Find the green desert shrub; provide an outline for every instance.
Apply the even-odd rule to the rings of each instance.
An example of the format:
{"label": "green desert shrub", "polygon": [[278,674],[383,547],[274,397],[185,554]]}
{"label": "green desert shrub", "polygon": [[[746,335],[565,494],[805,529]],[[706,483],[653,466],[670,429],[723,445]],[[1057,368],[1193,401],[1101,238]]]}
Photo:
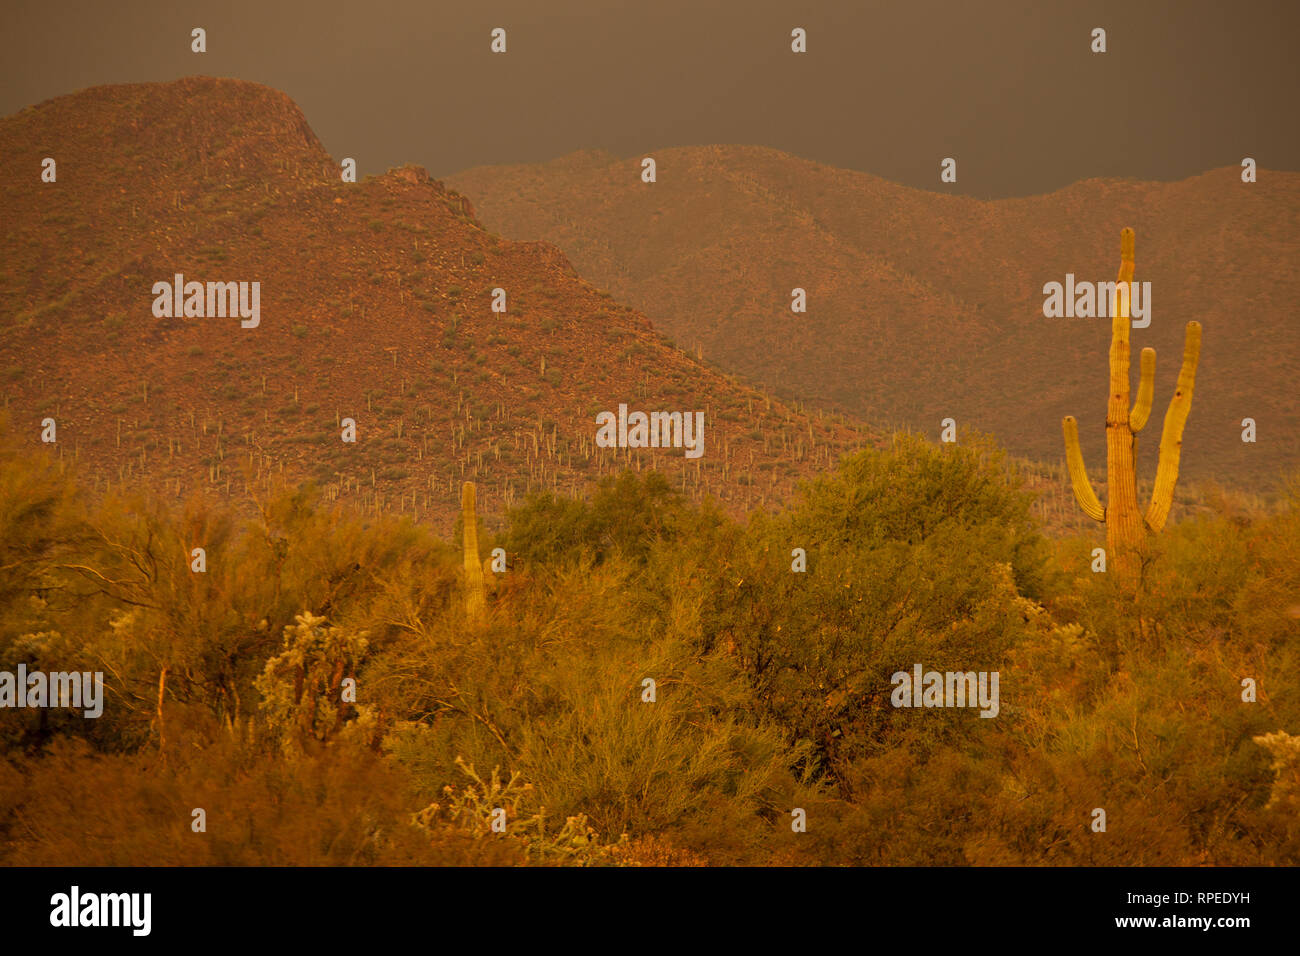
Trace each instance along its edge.
{"label": "green desert shrub", "polygon": [[[87,492],[49,454],[0,423],[0,657],[7,667],[104,673],[104,715],[88,721],[67,708],[0,708],[0,862],[9,865],[635,865],[639,864],[1294,865],[1300,860],[1295,741],[1300,735],[1300,497],[1293,490],[1271,511],[1242,513],[1221,502],[1166,529],[1152,550],[1136,597],[1091,568],[1091,536],[1044,543],[996,447],[974,435],[947,447],[906,438],[849,456],[779,511],[737,518],[685,497],[661,475],[629,472],[606,478],[582,496],[536,495],[503,516],[486,512],[479,541],[507,549],[508,573],[488,574],[485,613],[467,614],[457,533],[325,499],[313,484],[267,488],[251,501]],[[893,674],[923,670],[999,673],[999,710],[893,707]],[[208,813],[204,838],[191,831],[193,807]],[[1104,840],[1090,828],[1097,807],[1108,813]],[[497,805],[507,809],[506,835],[489,826]],[[794,809],[807,813],[808,833],[791,832]],[[206,551],[204,573],[192,571],[195,547]]]}

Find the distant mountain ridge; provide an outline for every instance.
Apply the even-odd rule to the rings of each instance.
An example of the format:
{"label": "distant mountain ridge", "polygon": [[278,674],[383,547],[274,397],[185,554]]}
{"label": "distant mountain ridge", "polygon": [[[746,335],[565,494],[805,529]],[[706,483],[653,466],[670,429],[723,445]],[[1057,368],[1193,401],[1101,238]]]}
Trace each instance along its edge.
{"label": "distant mountain ridge", "polygon": [[[657,468],[691,496],[713,495],[735,510],[773,501],[871,435],[856,425],[794,410],[671,347],[645,318],[576,276],[565,255],[547,242],[506,242],[482,229],[469,202],[413,166],[347,184],[295,104],[283,93],[243,81],[194,77],[172,82],[98,87],[51,100],[0,120],[0,217],[7,226],[0,268],[0,387],[12,426],[38,446],[42,420],[55,418],[58,442],[48,452],[79,463],[97,488],[147,485],[170,495],[259,493],[281,479],[315,478],[329,497],[449,522],[459,507],[461,480],[478,481],[480,513],[493,515],[531,490],[573,490],[624,467]],[[635,409],[705,412],[704,455],[691,461],[677,448],[632,450],[595,447],[596,415],[624,403]],[[238,317],[154,317],[154,286],[179,274],[187,281],[260,283],[260,324],[244,329]],[[57,181],[40,181],[44,157],[56,159]],[[346,417],[356,421],[356,444],[341,440]],[[505,291],[507,312],[491,311],[497,288]]]}
{"label": "distant mountain ridge", "polygon": [[[1202,359],[1182,457],[1184,476],[1256,489],[1271,486],[1281,472],[1300,467],[1300,390],[1295,387],[1300,340],[1294,309],[1300,294],[1300,175],[1265,169],[1248,185],[1234,166],[1173,183],[1092,179],[1043,196],[989,201],[901,187],[866,173],[837,169],[759,146],[706,146],[656,150],[657,182],[642,183],[638,158],[585,150],[543,164],[479,167],[448,178],[449,185],[470,197],[488,227],[515,238],[545,239],[565,250],[576,269],[642,311],[679,344],[777,389],[879,423],[904,423],[936,438],[943,418],[993,432],[1015,453],[1047,462],[1063,461],[1061,417],[1076,415],[1088,467],[1103,472],[1109,322],[1105,319],[1043,317],[1043,286],[1073,273],[1080,281],[1114,281],[1121,230],[1132,225],[1137,235],[1136,280],[1152,282],[1153,322],[1133,335],[1134,350],[1153,345],[1158,353],[1154,418],[1138,449],[1143,473],[1152,474],[1163,414],[1177,375],[1185,323],[1194,318],[1204,326]],[[791,291],[807,290],[807,315],[791,313]],[[1258,422],[1258,443],[1240,441],[1245,417]]]}

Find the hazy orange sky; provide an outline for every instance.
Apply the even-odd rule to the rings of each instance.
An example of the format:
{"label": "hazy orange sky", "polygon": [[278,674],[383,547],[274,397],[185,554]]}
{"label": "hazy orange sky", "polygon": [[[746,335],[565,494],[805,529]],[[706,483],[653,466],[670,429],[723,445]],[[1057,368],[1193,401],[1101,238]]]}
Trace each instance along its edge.
{"label": "hazy orange sky", "polygon": [[[604,148],[625,157],[668,146],[714,143],[761,144],[923,188],[938,188],[939,160],[958,158],[959,182],[943,189],[982,197],[1032,194],[1098,175],[1174,180],[1251,156],[1264,168],[1300,170],[1296,54],[1300,1],[1146,0],[1139,2],[930,2],[645,0],[641,3],[585,0],[326,0],[289,4],[265,0],[103,2],[8,1],[0,45],[0,114],[88,86],[205,74],[261,81],[296,99],[331,154],[356,157],[362,173],[377,173],[409,160],[442,177],[475,165],[546,160],[580,148]],[[509,31],[506,55],[489,53],[489,31],[498,25]],[[809,53],[790,53],[790,30],[799,25],[808,31]],[[207,29],[208,53],[190,53],[190,29]],[[1108,53],[1090,53],[1091,29],[1107,29]]]}

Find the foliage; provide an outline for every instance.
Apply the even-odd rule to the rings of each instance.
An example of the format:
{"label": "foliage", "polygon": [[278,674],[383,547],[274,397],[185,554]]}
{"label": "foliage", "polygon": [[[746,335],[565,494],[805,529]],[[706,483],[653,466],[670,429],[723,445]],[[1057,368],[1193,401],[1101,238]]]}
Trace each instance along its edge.
{"label": "foliage", "polygon": [[[1300,497],[1294,490],[1272,511],[1219,510],[1169,526],[1152,555],[1138,603],[1090,568],[1091,538],[1044,541],[997,448],[977,435],[940,448],[910,437],[845,459],[786,510],[735,522],[710,506],[692,507],[658,475],[628,473],[599,485],[588,499],[537,496],[505,516],[510,571],[492,578],[482,621],[463,612],[461,551],[419,524],[341,509],[305,485],[235,508],[138,496],[90,498],[41,451],[27,451],[0,429],[0,669],[102,671],[105,713],[93,721],[68,708],[0,708],[0,862],[27,865],[449,864],[453,865],[1020,864],[1294,865],[1300,858],[1296,741],[1300,734]],[[920,663],[926,670],[1000,673],[1000,713],[986,720],[973,708],[895,709],[890,676]],[[793,808],[807,812],[807,833],[790,830]],[[1091,831],[1093,809],[1106,809],[1107,833]],[[498,806],[507,812],[504,836],[489,825]],[[206,831],[191,829],[193,809],[206,810]],[[206,570],[193,570],[193,548],[206,549]]]}
{"label": "foliage", "polygon": [[589,502],[566,499],[550,493],[535,494],[525,504],[511,512],[505,548],[528,562],[545,563],[572,557],[585,549],[599,562],[617,552],[632,560],[643,560],[655,539],[676,537],[681,530],[680,517],[684,510],[684,498],[656,471],[641,476],[630,470],[602,479]]}

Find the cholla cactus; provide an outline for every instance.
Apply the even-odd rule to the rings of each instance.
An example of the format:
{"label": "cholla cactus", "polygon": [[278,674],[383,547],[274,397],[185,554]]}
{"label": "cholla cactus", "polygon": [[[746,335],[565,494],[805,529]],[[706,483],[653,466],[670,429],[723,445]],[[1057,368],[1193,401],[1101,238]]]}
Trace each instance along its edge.
{"label": "cholla cactus", "polygon": [[460,788],[449,786],[443,787],[446,803],[432,803],[414,816],[413,820],[417,825],[429,827],[438,819],[444,819],[479,837],[491,833],[493,813],[498,809],[505,809],[507,821],[519,819],[521,804],[533,795],[532,785],[521,782],[519,772],[512,773],[508,781],[502,782],[499,768],[494,768],[488,781],[483,781],[472,765],[457,755],[456,766],[472,781]]}
{"label": "cholla cactus", "polygon": [[296,616],[296,623],[285,627],[283,652],[268,660],[262,674],[255,679],[255,686],[262,696],[261,709],[270,727],[278,733],[286,750],[295,751],[310,739],[322,741],[337,735],[349,724],[368,734],[377,729],[373,708],[343,699],[343,680],[355,677],[357,668],[370,651],[366,633],[326,625],[326,619],[304,611]]}
{"label": "cholla cactus", "polygon": [[1118,572],[1126,582],[1136,582],[1139,576],[1139,550],[1148,535],[1158,533],[1167,521],[1178,476],[1183,428],[1190,411],[1201,342],[1201,325],[1195,321],[1187,323],[1183,361],[1175,392],[1165,416],[1154,491],[1144,519],[1139,511],[1135,470],[1138,434],[1146,425],[1152,406],[1156,352],[1151,348],[1143,348],[1140,361],[1140,380],[1136,399],[1130,411],[1130,328],[1128,291],[1134,275],[1134,232],[1126,227],[1121,234],[1121,263],[1114,301],[1110,355],[1110,389],[1106,422],[1108,502],[1103,508],[1089,482],[1079,444],[1077,422],[1072,415],[1062,419],[1068,465],[1075,496],[1085,513],[1094,520],[1106,522],[1108,551]]}
{"label": "cholla cactus", "polygon": [[426,829],[432,829],[443,821],[479,837],[493,835],[492,821],[497,810],[505,810],[506,830],[500,835],[519,842],[527,855],[535,861],[555,865],[619,865],[611,851],[627,844],[627,835],[623,834],[619,842],[609,846],[602,844],[584,813],[569,817],[558,831],[548,831],[545,807],[539,807],[533,812],[535,792],[531,784],[522,782],[518,772],[512,773],[508,781],[502,783],[499,768],[494,768],[488,781],[482,780],[473,766],[458,755],[456,765],[470,781],[463,787],[444,786],[445,803],[434,802],[413,816],[412,823]]}
{"label": "cholla cactus", "polygon": [[1253,742],[1266,749],[1272,757],[1271,768],[1275,776],[1266,809],[1284,809],[1293,813],[1300,811],[1300,738],[1280,730],[1276,732],[1252,737]]}

